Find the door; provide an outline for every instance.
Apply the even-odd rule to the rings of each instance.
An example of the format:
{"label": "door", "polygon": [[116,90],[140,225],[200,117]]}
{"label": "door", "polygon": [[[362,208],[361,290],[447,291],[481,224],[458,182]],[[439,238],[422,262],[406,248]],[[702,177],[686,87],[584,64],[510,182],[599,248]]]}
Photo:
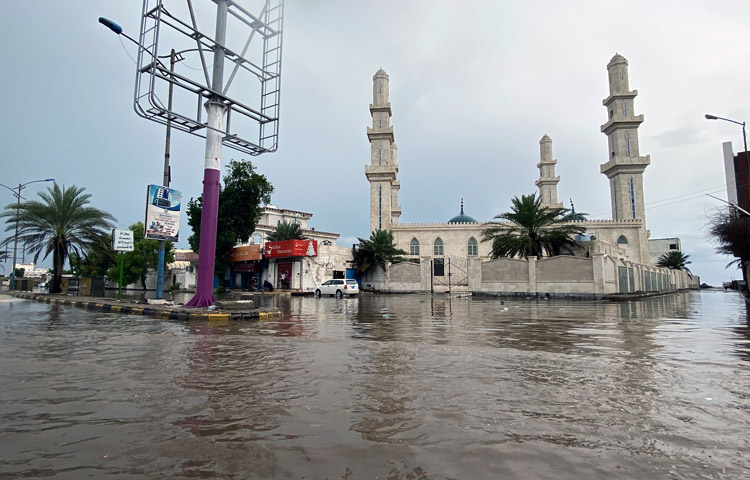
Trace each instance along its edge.
{"label": "door", "polygon": [[292,265],[291,261],[286,263],[277,263],[277,283],[276,288],[288,289],[291,285],[292,271]]}

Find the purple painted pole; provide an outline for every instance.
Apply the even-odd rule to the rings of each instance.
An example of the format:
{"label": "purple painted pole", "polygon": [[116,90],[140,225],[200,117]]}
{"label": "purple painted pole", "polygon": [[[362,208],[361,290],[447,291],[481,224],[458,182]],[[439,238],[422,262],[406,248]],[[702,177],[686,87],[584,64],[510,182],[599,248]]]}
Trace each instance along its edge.
{"label": "purple painted pole", "polygon": [[221,133],[217,131],[221,128],[226,107],[219,102],[210,101],[206,103],[209,125],[215,126],[217,130],[210,129],[207,134],[205,164],[203,186],[203,201],[202,210],[198,273],[196,295],[185,305],[191,307],[208,307],[216,301],[213,291],[216,242],[220,181],[221,147]]}
{"label": "purple painted pole", "polygon": [[[197,285],[196,295],[185,305],[191,307],[207,307],[213,304],[216,300],[213,294],[213,288],[219,196],[223,120],[226,108],[220,95],[214,94],[205,105],[208,118],[207,124],[203,192],[203,199]],[[214,54],[213,76],[211,88],[215,92],[221,92],[223,88],[224,46],[226,34],[227,0],[217,0],[216,43]]]}

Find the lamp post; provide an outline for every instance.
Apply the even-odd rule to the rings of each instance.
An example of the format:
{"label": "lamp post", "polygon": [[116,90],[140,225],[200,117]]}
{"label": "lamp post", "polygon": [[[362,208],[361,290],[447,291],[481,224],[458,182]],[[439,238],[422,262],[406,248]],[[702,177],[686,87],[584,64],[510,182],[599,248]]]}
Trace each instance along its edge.
{"label": "lamp post", "polygon": [[708,120],[721,120],[733,123],[741,126],[742,128],[743,139],[744,149],[746,164],[746,174],[750,177],[750,159],[748,156],[750,153],[748,152],[745,126],[745,122],[740,122],[726,118],[716,116],[710,114],[706,114],[705,117]]}
{"label": "lamp post", "polygon": [[16,271],[17,249],[19,218],[20,209],[21,191],[28,185],[33,183],[54,181],[53,177],[45,179],[36,180],[20,184],[16,187],[12,188],[2,184],[0,186],[10,190],[17,199],[14,241],[13,256],[11,272],[11,282],[10,286],[11,290],[15,290],[16,286]]}
{"label": "lamp post", "polygon": [[[166,133],[163,176],[163,186],[169,187],[171,178],[170,160],[171,140],[171,132],[172,116],[168,113],[166,124]],[[157,267],[157,280],[155,296],[156,299],[162,299],[163,295],[164,273],[166,242],[165,240],[160,240],[159,245]],[[139,43],[124,33],[122,27],[116,23],[104,17],[99,17],[98,21],[116,34],[123,36],[140,47]],[[158,58],[170,58],[170,72],[173,76],[175,64],[183,59],[181,54],[189,51],[193,51],[198,49],[188,49],[177,52],[173,49],[171,49],[170,55],[159,56]],[[168,90],[168,111],[172,112],[173,92],[173,84],[170,80]]]}
{"label": "lamp post", "polygon": [[[708,120],[722,120],[742,126],[744,151],[746,168],[746,175],[749,180],[750,178],[750,152],[748,152],[745,126],[745,122],[741,122],[709,114],[705,114],[705,118]],[[740,264],[744,281],[747,289],[748,276],[747,275],[747,266],[745,261],[740,257]],[[747,214],[747,211],[736,205],[735,213],[738,219],[741,215],[737,211],[741,211]],[[746,183],[745,187],[747,190],[750,186]],[[739,204],[744,202],[738,199]]]}

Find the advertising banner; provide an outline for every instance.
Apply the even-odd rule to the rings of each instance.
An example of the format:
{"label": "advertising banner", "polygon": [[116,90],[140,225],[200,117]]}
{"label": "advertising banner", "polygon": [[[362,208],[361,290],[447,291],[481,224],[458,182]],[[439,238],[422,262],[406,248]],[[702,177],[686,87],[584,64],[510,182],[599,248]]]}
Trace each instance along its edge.
{"label": "advertising banner", "polygon": [[260,245],[251,245],[247,246],[235,247],[230,251],[230,262],[240,262],[258,260],[260,259]]}
{"label": "advertising banner", "polygon": [[269,258],[294,257],[313,256],[317,256],[318,245],[316,240],[285,240],[287,241],[271,242],[266,242],[264,248],[264,257]]}
{"label": "advertising banner", "polygon": [[112,234],[113,239],[112,246],[113,250],[117,252],[128,252],[134,250],[134,239],[133,232],[129,230],[113,229]]}
{"label": "advertising banner", "polygon": [[145,238],[152,239],[165,240],[175,242],[179,240],[179,234],[181,207],[181,192],[170,188],[152,184],[147,186],[147,201],[145,227]]}

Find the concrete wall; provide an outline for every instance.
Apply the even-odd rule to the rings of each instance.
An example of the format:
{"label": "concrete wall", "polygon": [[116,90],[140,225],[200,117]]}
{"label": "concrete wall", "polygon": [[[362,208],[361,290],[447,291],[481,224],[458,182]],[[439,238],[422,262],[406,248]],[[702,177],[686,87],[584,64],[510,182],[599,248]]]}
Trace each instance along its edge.
{"label": "concrete wall", "polygon": [[[590,257],[560,256],[539,259],[532,257],[521,259],[501,258],[484,262],[478,258],[470,258],[467,263],[468,281],[468,292],[519,295],[548,295],[552,296],[598,298],[608,294],[653,291],[666,291],[698,287],[700,279],[685,272],[661,268],[646,264],[639,264],[622,259],[616,259],[603,254],[595,254]],[[381,268],[362,279],[364,284],[383,291],[429,291],[431,284],[429,263],[422,262],[421,264],[405,263],[389,266],[384,272]],[[444,291],[441,285],[433,291]],[[462,290],[458,286],[455,291]]]}

